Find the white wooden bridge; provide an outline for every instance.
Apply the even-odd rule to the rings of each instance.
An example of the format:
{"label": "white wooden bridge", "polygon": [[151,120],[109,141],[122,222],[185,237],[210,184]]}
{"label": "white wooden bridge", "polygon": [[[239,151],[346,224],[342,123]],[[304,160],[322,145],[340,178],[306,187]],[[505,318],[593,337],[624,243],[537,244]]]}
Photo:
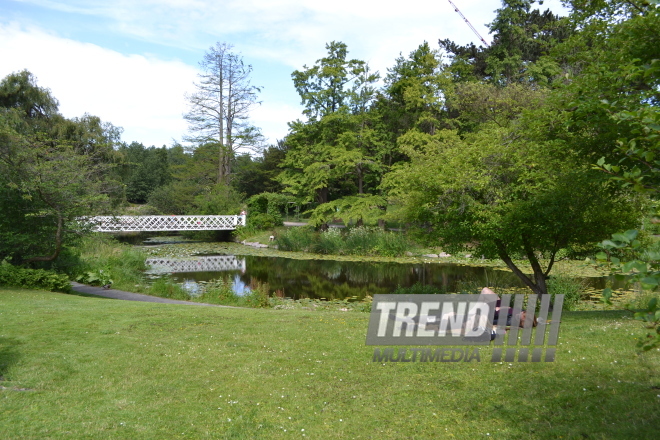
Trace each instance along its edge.
{"label": "white wooden bridge", "polygon": [[85,219],[86,222],[92,224],[95,231],[102,232],[130,232],[163,231],[193,231],[216,230],[234,230],[239,226],[246,226],[246,215],[178,215],[162,216],[102,216],[92,217]]}
{"label": "white wooden bridge", "polygon": [[212,256],[198,257],[194,259],[179,259],[157,258],[147,259],[145,263],[153,270],[171,272],[171,273],[186,272],[226,271],[238,270],[242,271],[246,271],[246,263],[244,258],[238,258],[232,255],[224,255],[220,256]]}

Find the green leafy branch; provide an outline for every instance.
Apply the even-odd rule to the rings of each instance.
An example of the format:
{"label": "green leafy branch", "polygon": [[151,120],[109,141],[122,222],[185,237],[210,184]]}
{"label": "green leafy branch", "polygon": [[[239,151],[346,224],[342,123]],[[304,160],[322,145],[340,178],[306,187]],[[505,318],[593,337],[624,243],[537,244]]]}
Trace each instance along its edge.
{"label": "green leafy branch", "polygon": [[[642,244],[637,238],[638,230],[629,230],[623,233],[613,234],[611,240],[605,240],[598,245],[604,250],[596,255],[597,262],[608,265],[611,273],[628,276],[630,281],[639,283],[643,289],[658,291],[660,284],[660,252],[654,251],[647,252],[645,259],[647,261],[637,260],[624,262],[611,254],[615,250],[638,250]],[[648,351],[656,347],[660,347],[660,308],[657,297],[650,300],[643,310],[633,309],[629,304],[625,308],[632,312],[635,319],[642,321],[647,329],[651,330],[644,339],[637,343],[637,347],[644,351]],[[603,301],[611,306],[612,289],[608,288],[603,291]]]}

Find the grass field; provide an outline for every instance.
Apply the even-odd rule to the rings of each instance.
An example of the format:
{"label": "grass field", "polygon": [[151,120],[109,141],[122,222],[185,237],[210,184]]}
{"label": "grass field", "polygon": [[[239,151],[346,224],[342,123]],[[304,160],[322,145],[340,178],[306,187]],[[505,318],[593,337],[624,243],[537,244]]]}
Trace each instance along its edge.
{"label": "grass field", "polygon": [[316,312],[300,310],[241,309],[137,303],[17,289],[0,289],[0,439],[245,439],[262,438],[303,439],[399,438],[416,439],[657,439],[660,428],[660,351],[636,356],[633,338],[643,337],[646,331],[623,311],[563,313],[556,363],[489,363],[489,348],[483,348],[481,363],[372,363],[373,347],[364,346],[368,314],[355,312]]}

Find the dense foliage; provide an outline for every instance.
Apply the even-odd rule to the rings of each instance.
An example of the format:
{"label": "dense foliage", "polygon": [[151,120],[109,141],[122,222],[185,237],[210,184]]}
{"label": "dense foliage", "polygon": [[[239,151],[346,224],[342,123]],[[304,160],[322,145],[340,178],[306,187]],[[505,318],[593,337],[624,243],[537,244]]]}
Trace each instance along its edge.
{"label": "dense foliage", "polygon": [[[289,135],[258,155],[242,154],[238,148],[259,145],[259,130],[249,124],[249,109],[257,104],[258,88],[250,83],[251,67],[227,44],[218,43],[205,54],[196,94],[190,96],[191,145],[160,148],[118,143],[118,129],[89,115],[69,120],[57,114],[57,101],[26,72],[11,75],[0,84],[0,151],[1,181],[0,256],[21,263],[56,258],[73,230],[75,216],[119,208],[142,214],[235,214],[246,208],[253,217],[248,228],[270,228],[279,225],[284,215],[306,211],[312,226],[323,232],[333,220],[357,226],[384,226],[388,221],[400,224],[425,244],[501,258],[536,293],[548,293],[547,281],[557,255],[586,248],[618,231],[637,227],[658,187],[657,160],[659,129],[660,20],[656,2],[600,1],[567,1],[570,12],[566,18],[537,8],[532,0],[504,0],[490,25],[492,43],[489,47],[461,46],[446,38],[437,47],[425,41],[407,55],[401,54],[384,74],[373,72],[365,61],[350,58],[347,44],[335,41],[326,44],[327,55],[291,74],[307,119],[289,122]],[[534,273],[529,277],[513,263],[519,257],[527,259]],[[340,242],[327,239],[318,251],[328,252]],[[205,108],[212,93],[222,97],[218,106]],[[35,231],[54,240],[35,240]],[[236,82],[225,83],[227,72]]]}
{"label": "dense foliage", "polygon": [[112,202],[119,200],[120,186],[111,173],[111,165],[118,155],[115,149],[120,130],[94,116],[86,115],[80,118],[66,119],[57,112],[58,103],[48,90],[38,86],[34,77],[27,70],[6,76],[0,83],[0,208],[2,212],[0,219],[0,259],[8,259],[14,262],[49,262],[57,259],[66,244],[81,229],[75,220],[79,217],[94,214],[111,208]]}
{"label": "dense foliage", "polygon": [[30,269],[17,267],[4,262],[0,264],[0,286],[17,287],[21,287],[51,291],[68,293],[71,289],[70,281],[66,275],[58,274],[54,272],[41,269]]}
{"label": "dense foliage", "polygon": [[[328,56],[292,75],[309,120],[291,122],[281,178],[285,193],[312,205],[312,223],[323,228],[329,220],[373,224],[392,219],[406,222],[428,244],[452,248],[468,248],[477,253],[501,258],[535,293],[547,293],[547,281],[558,251],[583,248],[619,230],[638,226],[646,199],[631,194],[627,188],[612,184],[598,168],[614,173],[638,186],[650,181],[655,154],[647,149],[656,142],[658,47],[657,9],[647,3],[637,5],[630,2],[567,2],[572,11],[566,18],[534,8],[535,1],[504,1],[490,27],[494,42],[489,47],[459,46],[447,38],[439,42],[447,57],[424,42],[407,57],[401,56],[387,72],[382,89],[374,86],[378,73],[369,75],[364,62],[348,59],[346,45],[334,42],[327,45]],[[533,276],[526,276],[512,260],[524,256],[532,267]]]}

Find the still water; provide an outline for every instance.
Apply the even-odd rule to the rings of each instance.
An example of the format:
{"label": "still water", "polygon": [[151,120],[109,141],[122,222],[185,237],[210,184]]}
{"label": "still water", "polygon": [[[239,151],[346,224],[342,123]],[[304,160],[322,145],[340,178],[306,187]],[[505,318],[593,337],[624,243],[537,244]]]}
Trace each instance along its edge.
{"label": "still water", "polygon": [[[368,295],[390,293],[398,287],[408,287],[417,283],[435,286],[447,292],[471,291],[486,286],[501,288],[523,287],[522,283],[513,273],[488,267],[477,267],[454,264],[420,263],[416,264],[319,260],[302,260],[278,257],[218,255],[200,257],[193,259],[155,259],[146,261],[159,273],[171,273],[174,280],[194,289],[196,283],[230,277],[235,294],[242,295],[249,291],[249,286],[255,281],[268,284],[271,292],[294,299],[307,298],[343,299],[353,297],[362,298]],[[590,288],[601,289],[605,287],[606,278],[584,278]]]}

